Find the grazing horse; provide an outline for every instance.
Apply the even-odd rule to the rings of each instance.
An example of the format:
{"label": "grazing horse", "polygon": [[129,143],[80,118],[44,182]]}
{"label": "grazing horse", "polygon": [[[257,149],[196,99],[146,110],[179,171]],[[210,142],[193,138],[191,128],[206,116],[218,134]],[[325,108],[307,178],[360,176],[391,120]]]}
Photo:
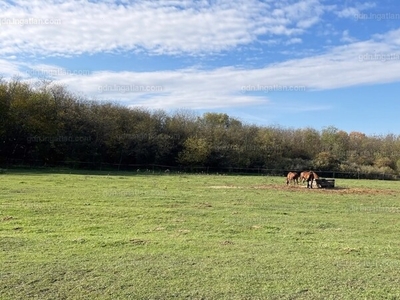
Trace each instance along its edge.
{"label": "grazing horse", "polygon": [[298,185],[298,180],[299,176],[298,173],[294,172],[290,172],[287,174],[287,178],[286,183],[288,186],[290,182],[293,181],[293,184],[295,181]]}
{"label": "grazing horse", "polygon": [[314,179],[319,179],[319,177],[316,173],[312,171],[305,171],[301,172],[299,177],[302,183],[304,183],[310,175],[311,172],[313,172],[314,176]]}
{"label": "grazing horse", "polygon": [[[304,180],[307,181],[307,188],[312,188],[313,183],[314,179],[318,179],[319,178],[317,174],[312,171],[308,172],[303,172],[301,173],[305,173],[303,178],[304,178],[303,181],[304,183]],[[311,181],[311,185],[310,183]]]}

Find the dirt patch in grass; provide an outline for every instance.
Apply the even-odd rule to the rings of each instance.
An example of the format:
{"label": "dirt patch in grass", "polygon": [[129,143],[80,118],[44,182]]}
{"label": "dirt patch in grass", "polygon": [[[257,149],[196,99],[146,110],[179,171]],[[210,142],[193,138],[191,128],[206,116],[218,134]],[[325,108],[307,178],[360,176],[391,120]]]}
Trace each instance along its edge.
{"label": "dirt patch in grass", "polygon": [[144,245],[148,244],[148,241],[139,239],[130,239],[130,243],[134,244],[135,245]]}
{"label": "dirt patch in grass", "polygon": [[209,203],[199,203],[194,206],[197,208],[206,208],[211,207],[213,206]]}
{"label": "dirt patch in grass", "polygon": [[308,193],[312,192],[316,193],[333,194],[358,194],[379,195],[383,194],[388,195],[397,195],[399,191],[388,189],[384,189],[362,188],[338,187],[328,189],[324,188],[319,188],[307,189],[306,186],[300,185],[297,186],[293,185],[288,185],[290,186],[284,185],[273,184],[269,185],[262,185],[252,186],[249,188],[255,189],[259,189],[278,190],[283,191],[281,190],[300,192]]}
{"label": "dirt patch in grass", "polygon": [[223,185],[219,186],[211,186],[208,188],[219,189],[243,189],[244,187],[237,186],[231,185]]}
{"label": "dirt patch in grass", "polygon": [[319,188],[307,189],[305,185],[290,185],[288,186],[284,184],[270,184],[266,185],[240,186],[228,185],[214,186],[210,186],[210,188],[219,189],[246,189],[267,190],[271,190],[288,191],[309,193],[311,192],[315,193],[332,194],[340,194],[344,195],[348,194],[375,195],[392,195],[394,196],[398,194],[398,191],[389,189],[384,189],[362,188],[340,187],[330,188],[332,189],[324,188]]}
{"label": "dirt patch in grass", "polygon": [[226,240],[222,242],[221,241],[221,245],[232,245],[235,243],[229,240]]}

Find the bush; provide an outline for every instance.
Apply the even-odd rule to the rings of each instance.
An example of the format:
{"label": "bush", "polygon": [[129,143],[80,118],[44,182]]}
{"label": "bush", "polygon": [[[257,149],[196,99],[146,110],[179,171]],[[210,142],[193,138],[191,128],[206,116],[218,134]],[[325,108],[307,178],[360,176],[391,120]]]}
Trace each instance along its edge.
{"label": "bush", "polygon": [[379,168],[375,166],[360,166],[360,173],[364,173],[368,179],[395,179],[396,177],[396,172],[392,169],[389,167],[381,167]]}

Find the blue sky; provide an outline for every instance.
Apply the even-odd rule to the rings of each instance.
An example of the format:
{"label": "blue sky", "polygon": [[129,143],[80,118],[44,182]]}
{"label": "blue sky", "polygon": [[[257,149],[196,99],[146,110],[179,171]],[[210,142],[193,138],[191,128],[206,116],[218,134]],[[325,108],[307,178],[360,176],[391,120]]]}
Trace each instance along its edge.
{"label": "blue sky", "polygon": [[400,111],[400,33],[400,6],[396,0],[386,0],[365,2],[322,0],[167,0],[71,1],[49,0],[35,1],[15,0],[0,2],[0,74],[5,80],[17,76],[24,81],[32,82],[45,78],[66,86],[70,91],[93,100],[118,102],[129,107],[144,107],[152,109],[163,109],[169,112],[184,108],[200,114],[207,112],[224,112],[247,123],[262,125],[277,125],[294,128],[312,127],[319,130],[327,126],[334,126],[347,132],[360,131],[370,135],[393,133],[400,134],[397,118]]}

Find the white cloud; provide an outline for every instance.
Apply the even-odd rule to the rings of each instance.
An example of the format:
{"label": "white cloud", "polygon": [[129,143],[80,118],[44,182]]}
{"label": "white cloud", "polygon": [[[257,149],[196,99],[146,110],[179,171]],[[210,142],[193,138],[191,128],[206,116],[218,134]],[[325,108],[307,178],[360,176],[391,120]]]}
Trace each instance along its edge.
{"label": "white cloud", "polygon": [[14,77],[20,75],[20,68],[19,64],[12,61],[0,59],[0,70],[1,70],[0,74],[0,78],[4,77],[6,79],[12,77]]}
{"label": "white cloud", "polygon": [[293,38],[289,39],[286,43],[286,45],[297,44],[302,43],[302,39],[298,38]]}
{"label": "white cloud", "polygon": [[349,8],[345,8],[342,10],[337,12],[337,15],[342,18],[346,18],[350,17],[354,18],[356,15],[360,14],[360,10],[354,7],[347,7]]}
{"label": "white cloud", "polygon": [[118,5],[111,1],[94,2],[84,1],[73,1],[61,2],[56,0],[38,1],[19,1],[12,3],[3,3],[0,15],[1,24],[0,39],[0,55],[23,53],[27,54],[56,55],[78,55],[84,53],[95,53],[107,51],[143,50],[155,54],[196,54],[217,52],[252,43],[260,36],[264,35],[271,39],[277,36],[291,36],[300,34],[319,21],[325,9],[317,0],[303,0],[292,3],[288,0],[275,3],[255,0],[183,1],[156,1],[148,0],[124,1],[124,5]]}
{"label": "white cloud", "polygon": [[344,30],[342,34],[342,36],[341,41],[347,43],[352,43],[357,41],[357,39],[353,37],[350,36],[349,30]]}
{"label": "white cloud", "polygon": [[[263,87],[277,91],[293,86],[305,87],[307,92],[340,88],[361,85],[385,83],[400,81],[400,29],[373,36],[370,40],[354,42],[341,46],[333,47],[325,53],[273,64],[257,69],[251,69],[232,67],[216,68],[212,70],[206,70],[192,67],[185,69],[165,71],[143,72],[123,71],[82,72],[86,70],[66,70],[55,65],[48,65],[29,63],[23,63],[13,60],[0,60],[0,67],[5,78],[9,78],[16,74],[22,74],[22,78],[28,80],[45,76],[51,78],[57,83],[63,84],[73,91],[101,100],[118,100],[127,105],[141,105],[153,108],[173,109],[182,107],[196,109],[203,109],[268,104],[273,97],[273,93],[265,91],[257,93],[247,92],[250,88],[259,89]],[[345,31],[342,36],[350,38],[349,33]]]}
{"label": "white cloud", "polygon": [[376,6],[376,4],[372,2],[367,2],[363,3],[356,3],[355,6],[351,7],[347,7],[339,11],[335,11],[336,15],[342,18],[356,18],[356,20],[361,13],[361,12],[367,10]]}

